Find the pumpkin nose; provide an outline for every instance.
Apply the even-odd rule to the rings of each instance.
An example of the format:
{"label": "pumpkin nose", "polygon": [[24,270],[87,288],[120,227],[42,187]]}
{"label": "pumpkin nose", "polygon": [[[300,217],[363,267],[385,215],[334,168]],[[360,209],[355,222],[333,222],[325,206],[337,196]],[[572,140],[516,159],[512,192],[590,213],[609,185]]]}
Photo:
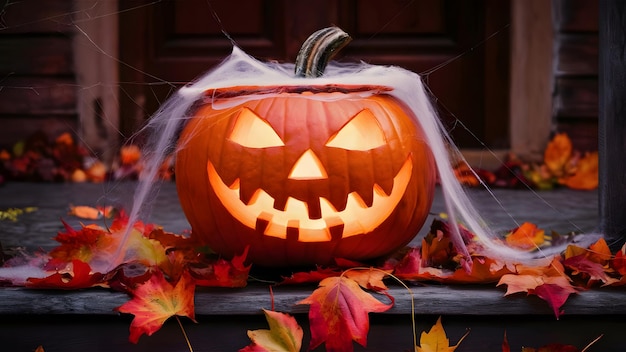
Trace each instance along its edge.
{"label": "pumpkin nose", "polygon": [[301,180],[305,180],[326,179],[328,176],[326,171],[319,159],[311,149],[308,149],[296,162],[289,174],[289,179]]}

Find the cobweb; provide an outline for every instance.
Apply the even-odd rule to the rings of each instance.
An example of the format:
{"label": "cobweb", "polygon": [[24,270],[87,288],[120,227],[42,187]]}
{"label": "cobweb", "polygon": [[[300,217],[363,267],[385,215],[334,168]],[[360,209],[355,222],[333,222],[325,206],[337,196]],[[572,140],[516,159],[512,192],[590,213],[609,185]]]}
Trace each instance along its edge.
{"label": "cobweb", "polygon": [[[144,148],[145,156],[149,161],[144,179],[134,191],[134,201],[128,197],[128,185],[121,180],[116,180],[100,185],[100,200],[112,201],[116,199],[131,210],[131,219],[152,218],[167,229],[169,224],[161,222],[155,214],[162,214],[157,210],[158,195],[163,185],[153,182],[153,176],[163,156],[172,151],[173,141],[178,124],[176,119],[185,118],[187,109],[202,90],[217,87],[221,82],[228,85],[241,82],[232,80],[227,71],[213,71],[177,92],[176,88],[181,84],[160,78],[157,73],[149,72],[120,59],[120,53],[92,28],[99,20],[115,18],[121,13],[108,0],[96,1],[74,0],[74,7],[69,11],[20,23],[16,23],[9,15],[18,7],[23,11],[29,6],[37,6],[36,1],[23,1],[1,0],[0,5],[0,33],[20,28],[36,27],[43,23],[53,23],[64,31],[70,28],[78,43],[88,46],[93,54],[93,64],[103,63],[124,66],[149,77],[159,85],[171,87],[172,98],[161,102],[162,106],[148,123],[145,130],[156,132],[167,137],[152,138]],[[464,189],[452,180],[450,163],[440,163],[439,174],[453,185],[440,187],[432,212],[434,214],[445,212],[452,216],[456,215],[479,233],[485,231],[485,238],[515,227],[526,221],[531,221],[548,230],[590,233],[595,229],[596,205],[594,196],[582,197],[584,204],[575,204],[579,199],[571,192],[560,190],[548,192],[537,192],[530,187],[522,191],[514,190],[491,189],[483,183],[481,189]],[[328,73],[328,77],[339,77],[347,73],[367,71],[375,81],[395,85],[400,98],[409,101],[414,88],[419,88],[421,105],[412,107],[423,115],[437,115],[432,109],[431,101],[436,99],[424,84],[434,72],[445,69],[456,60],[460,60],[476,48],[501,35],[507,35],[510,27],[506,25],[482,39],[471,48],[456,55],[450,59],[417,75],[408,74],[409,79],[390,80],[395,75],[408,73],[399,68],[393,68],[381,73],[382,68],[365,65],[353,66],[334,66],[335,72]],[[118,122],[109,120],[105,115],[102,120],[108,133],[108,139],[92,141],[82,138],[83,144],[93,152],[95,157],[107,159],[116,153],[119,147],[117,141],[134,139],[135,135],[124,135],[119,128]],[[261,74],[279,84],[292,84],[286,73],[288,66],[274,64],[267,66],[247,56],[244,51],[235,47],[230,59],[240,59]],[[122,87],[123,82],[116,81],[114,76],[108,81],[92,82],[88,85],[78,84],[74,87],[85,96],[100,94],[111,94]],[[8,104],[3,100],[2,93],[11,90],[29,94],[36,94],[47,87],[41,85],[19,86],[3,84],[4,79],[0,76],[0,104]],[[475,138],[485,152],[498,159],[498,154],[487,146],[464,122],[464,116],[448,112],[456,121],[453,127],[463,129]],[[442,126],[431,120],[430,132],[439,131],[439,153],[443,153],[444,145],[453,141]],[[447,160],[463,160],[463,155],[453,147]],[[134,11],[161,3],[155,0],[124,11]],[[85,135],[83,125],[73,132],[80,138]],[[223,27],[224,36],[236,44],[238,39],[228,36],[228,29]],[[213,11],[212,18],[219,23],[220,14]],[[503,252],[499,255],[515,256],[515,253]],[[439,105],[445,109],[446,102],[439,100]],[[116,100],[108,99],[108,104],[117,104]],[[137,106],[142,106],[144,101],[136,101]],[[227,57],[221,68],[229,64]],[[245,81],[246,74],[237,77]],[[363,83],[359,77],[354,83]],[[320,84],[328,82],[322,77]],[[85,125],[94,122],[80,121]],[[395,20],[395,16],[390,19],[388,24]],[[4,78],[14,74],[8,72]]]}

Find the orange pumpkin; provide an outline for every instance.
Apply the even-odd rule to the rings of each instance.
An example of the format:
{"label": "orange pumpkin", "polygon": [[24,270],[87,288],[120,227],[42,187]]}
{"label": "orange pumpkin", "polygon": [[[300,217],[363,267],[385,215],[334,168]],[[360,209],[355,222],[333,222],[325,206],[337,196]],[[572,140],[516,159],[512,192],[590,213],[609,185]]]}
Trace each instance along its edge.
{"label": "orange pumpkin", "polygon": [[[389,88],[366,86],[287,86],[283,87],[235,87],[207,92],[213,103],[228,102],[227,108],[219,109],[210,103],[199,107],[182,131],[176,158],[176,181],[181,205],[192,227],[192,237],[222,255],[229,257],[241,253],[249,246],[248,259],[253,263],[265,266],[287,266],[330,263],[334,257],[362,261],[387,255],[410,242],[423,224],[431,206],[436,176],[434,160],[423,133],[409,110],[400,101],[385,93]],[[374,93],[364,97],[363,91]]]}

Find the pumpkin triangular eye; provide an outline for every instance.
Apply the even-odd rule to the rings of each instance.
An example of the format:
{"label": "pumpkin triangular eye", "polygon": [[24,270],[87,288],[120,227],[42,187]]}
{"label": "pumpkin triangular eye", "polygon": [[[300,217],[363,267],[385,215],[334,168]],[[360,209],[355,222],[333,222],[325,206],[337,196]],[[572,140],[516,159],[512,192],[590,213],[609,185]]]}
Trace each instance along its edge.
{"label": "pumpkin triangular eye", "polygon": [[261,118],[251,110],[247,108],[243,108],[240,112],[238,116],[232,131],[229,137],[230,140],[248,148],[263,148],[280,146],[284,146],[284,143],[267,121]]}
{"label": "pumpkin triangular eye", "polygon": [[335,147],[349,150],[364,151],[370,150],[380,146],[386,144],[386,140],[383,131],[376,118],[369,109],[364,109],[356,115],[335,134],[330,138],[326,144],[329,147]]}

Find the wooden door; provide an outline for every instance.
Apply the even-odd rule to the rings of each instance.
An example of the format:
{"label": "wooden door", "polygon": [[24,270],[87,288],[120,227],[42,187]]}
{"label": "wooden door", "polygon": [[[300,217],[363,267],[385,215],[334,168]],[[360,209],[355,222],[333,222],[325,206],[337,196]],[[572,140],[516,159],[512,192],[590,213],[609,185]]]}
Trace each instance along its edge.
{"label": "wooden door", "polygon": [[[120,0],[121,115],[122,131],[127,137],[180,85],[192,80],[218,63],[231,52],[232,43],[223,30],[246,52],[260,59],[293,62],[301,44],[315,30],[334,24],[340,26],[354,38],[338,59],[345,61],[365,61],[370,63],[398,65],[422,74],[438,101],[443,121],[451,130],[457,144],[465,148],[480,147],[480,140],[493,148],[508,148],[509,2],[496,0],[315,0],[165,0],[157,3],[147,0]],[[460,126],[459,121],[475,134],[476,138]]]}

